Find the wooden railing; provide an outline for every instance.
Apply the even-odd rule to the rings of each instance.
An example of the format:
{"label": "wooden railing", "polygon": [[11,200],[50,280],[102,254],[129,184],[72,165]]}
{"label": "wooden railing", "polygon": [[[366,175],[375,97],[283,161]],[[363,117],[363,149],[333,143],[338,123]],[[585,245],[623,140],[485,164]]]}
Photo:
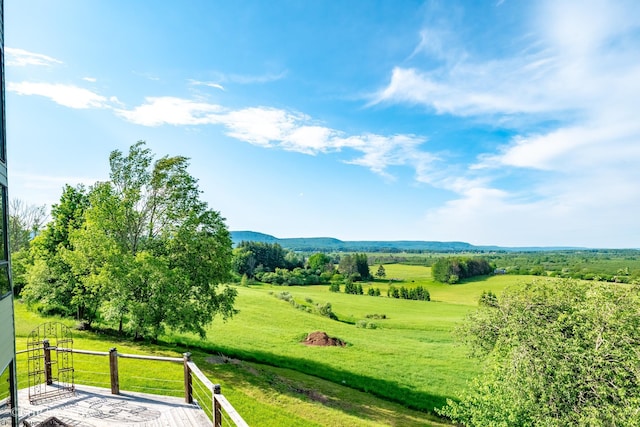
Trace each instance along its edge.
{"label": "wooden railing", "polygon": [[[120,388],[118,358],[124,358],[144,360],[182,363],[184,367],[184,398],[186,403],[192,404],[197,403],[212,421],[214,427],[222,427],[223,422],[227,425],[234,425],[238,427],[248,427],[248,425],[221,392],[221,386],[211,382],[191,359],[191,353],[184,353],[182,358],[157,356],[150,356],[118,353],[116,348],[111,348],[109,352],[104,352],[74,349],[59,349],[54,346],[44,345],[44,360],[50,359],[50,351],[66,351],[78,354],[109,357],[109,370],[111,389],[112,394],[120,394]],[[52,383],[51,371],[47,369],[45,379],[48,385]],[[28,349],[15,352],[18,354],[30,351]]]}

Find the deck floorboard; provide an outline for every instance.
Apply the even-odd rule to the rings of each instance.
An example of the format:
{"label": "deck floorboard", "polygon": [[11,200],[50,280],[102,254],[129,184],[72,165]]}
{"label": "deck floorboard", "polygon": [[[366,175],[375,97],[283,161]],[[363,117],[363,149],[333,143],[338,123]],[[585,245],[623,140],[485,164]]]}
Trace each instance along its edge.
{"label": "deck floorboard", "polygon": [[213,425],[202,409],[195,405],[185,403],[183,398],[124,391],[119,395],[112,395],[110,389],[100,388],[90,386],[76,385],[75,395],[42,402],[33,405],[29,402],[28,389],[19,390],[19,410],[21,422],[25,420],[33,424],[43,421],[50,417],[55,417],[71,426],[78,427],[111,427],[115,426],[138,427],[208,426]]}

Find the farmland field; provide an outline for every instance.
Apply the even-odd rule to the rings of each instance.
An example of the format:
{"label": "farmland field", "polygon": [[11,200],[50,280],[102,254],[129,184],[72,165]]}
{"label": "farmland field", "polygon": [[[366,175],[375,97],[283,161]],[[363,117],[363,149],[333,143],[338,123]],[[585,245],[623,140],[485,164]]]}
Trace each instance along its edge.
{"label": "farmland field", "polygon": [[[475,308],[481,292],[491,290],[499,295],[506,287],[533,280],[526,276],[493,276],[456,285],[433,283],[429,267],[385,264],[387,279],[363,284],[365,294],[369,287],[381,288],[382,297],[329,292],[327,285],[286,287],[257,284],[238,288],[237,307],[240,311],[231,321],[223,322],[218,319],[208,328],[206,339],[184,334],[166,334],[159,345],[136,344],[93,333],[75,331],[77,348],[105,351],[116,345],[120,352],[177,355],[185,351],[194,352],[194,358],[212,380],[223,384],[223,391],[251,425],[418,425],[439,425],[441,421],[431,415],[433,409],[444,405],[447,398],[455,398],[471,377],[480,372],[481,366],[467,357],[466,350],[455,342],[453,330],[469,311]],[[180,367],[147,366],[140,364],[126,368],[136,374],[122,380],[124,389],[153,392],[159,379],[162,384],[177,387],[174,391],[154,392],[180,394]],[[78,383],[108,383],[106,360],[80,356],[76,361]],[[432,302],[395,299],[385,296],[391,278],[394,286],[422,286],[430,291]],[[27,333],[43,319],[27,311],[20,303],[16,305],[18,348],[24,348]],[[346,347],[310,347],[300,343],[312,331],[323,331],[346,342]],[[330,302],[338,321],[296,308],[290,303],[275,297],[282,292],[288,292],[301,307]],[[375,329],[356,326],[362,319],[375,324]]]}
{"label": "farmland field", "polygon": [[[166,340],[188,346],[196,346],[237,358],[290,369],[373,394],[418,410],[430,412],[446,403],[446,398],[455,398],[457,392],[482,368],[468,358],[465,349],[456,343],[452,332],[465,315],[476,306],[481,293],[490,289],[499,295],[506,287],[533,280],[526,276],[494,276],[453,286],[433,283],[428,267],[399,265],[386,265],[387,277],[395,279],[394,286],[425,286],[431,293],[432,302],[404,300],[329,292],[327,286],[294,286],[288,287],[260,285],[239,288],[238,308],[240,312],[231,322],[216,322],[208,329],[206,343],[194,336],[170,335]],[[280,292],[289,292],[299,306],[330,302],[339,322],[294,308],[291,304],[275,297]],[[348,342],[346,347],[307,347],[300,343],[308,333],[319,330]],[[358,328],[355,324],[360,320],[367,319],[367,315],[384,315],[386,319],[374,319],[377,329]],[[385,296],[389,279],[364,285],[365,294],[369,286],[378,287]]]}

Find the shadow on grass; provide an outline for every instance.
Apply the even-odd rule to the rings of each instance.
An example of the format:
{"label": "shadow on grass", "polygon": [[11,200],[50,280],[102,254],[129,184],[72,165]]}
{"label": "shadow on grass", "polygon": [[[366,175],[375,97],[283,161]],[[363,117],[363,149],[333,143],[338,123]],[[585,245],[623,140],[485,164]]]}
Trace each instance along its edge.
{"label": "shadow on grass", "polygon": [[[175,346],[175,351],[182,351],[186,348],[190,351],[199,350],[211,355],[223,354],[228,357],[291,370],[332,382],[333,383],[371,394],[384,400],[394,402],[410,409],[433,414],[435,408],[439,408],[445,405],[447,396],[435,395],[411,389],[396,382],[374,378],[339,369],[325,364],[310,360],[284,356],[266,352],[256,351],[248,352],[208,342],[202,342],[187,338],[173,336],[173,341],[166,344]],[[407,366],[407,373],[409,376],[411,367]]]}
{"label": "shadow on grass", "polygon": [[[293,403],[285,404],[285,413],[300,411],[306,415],[316,410],[312,409],[318,406],[341,412],[347,415],[370,421],[375,424],[394,425],[410,427],[427,426],[443,426],[443,420],[428,413],[411,410],[407,408],[400,409],[399,404],[378,398],[367,393],[356,391],[343,385],[288,369],[225,358],[212,357],[207,353],[195,355],[198,365],[210,377],[222,382],[232,383],[235,389],[250,390],[260,390],[252,398],[267,400],[273,399],[276,394],[290,396]],[[315,412],[315,416],[311,416],[306,420],[311,421],[328,416],[326,420],[329,424],[331,415]],[[309,406],[299,407],[300,403],[295,402],[308,402]]]}

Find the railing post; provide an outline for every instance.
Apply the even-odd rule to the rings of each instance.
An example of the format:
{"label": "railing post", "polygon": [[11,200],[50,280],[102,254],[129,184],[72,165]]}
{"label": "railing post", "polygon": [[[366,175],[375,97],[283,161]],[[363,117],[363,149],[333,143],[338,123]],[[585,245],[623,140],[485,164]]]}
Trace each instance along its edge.
{"label": "railing post", "polygon": [[109,354],[110,369],[111,391],[112,394],[119,394],[119,382],[118,359],[118,355],[116,347],[110,349]]}
{"label": "railing post", "polygon": [[51,359],[49,341],[48,339],[43,339],[44,360],[44,364],[46,384],[51,386],[53,382],[52,380],[52,376]]}
{"label": "railing post", "polygon": [[212,405],[213,415],[213,423],[214,427],[222,427],[222,417],[221,406],[217,399],[215,395],[221,394],[221,388],[220,384],[215,384],[213,387]]}
{"label": "railing post", "polygon": [[189,404],[193,403],[192,388],[192,381],[190,369],[188,364],[191,360],[191,353],[188,352],[183,354],[184,376],[185,402]]}

